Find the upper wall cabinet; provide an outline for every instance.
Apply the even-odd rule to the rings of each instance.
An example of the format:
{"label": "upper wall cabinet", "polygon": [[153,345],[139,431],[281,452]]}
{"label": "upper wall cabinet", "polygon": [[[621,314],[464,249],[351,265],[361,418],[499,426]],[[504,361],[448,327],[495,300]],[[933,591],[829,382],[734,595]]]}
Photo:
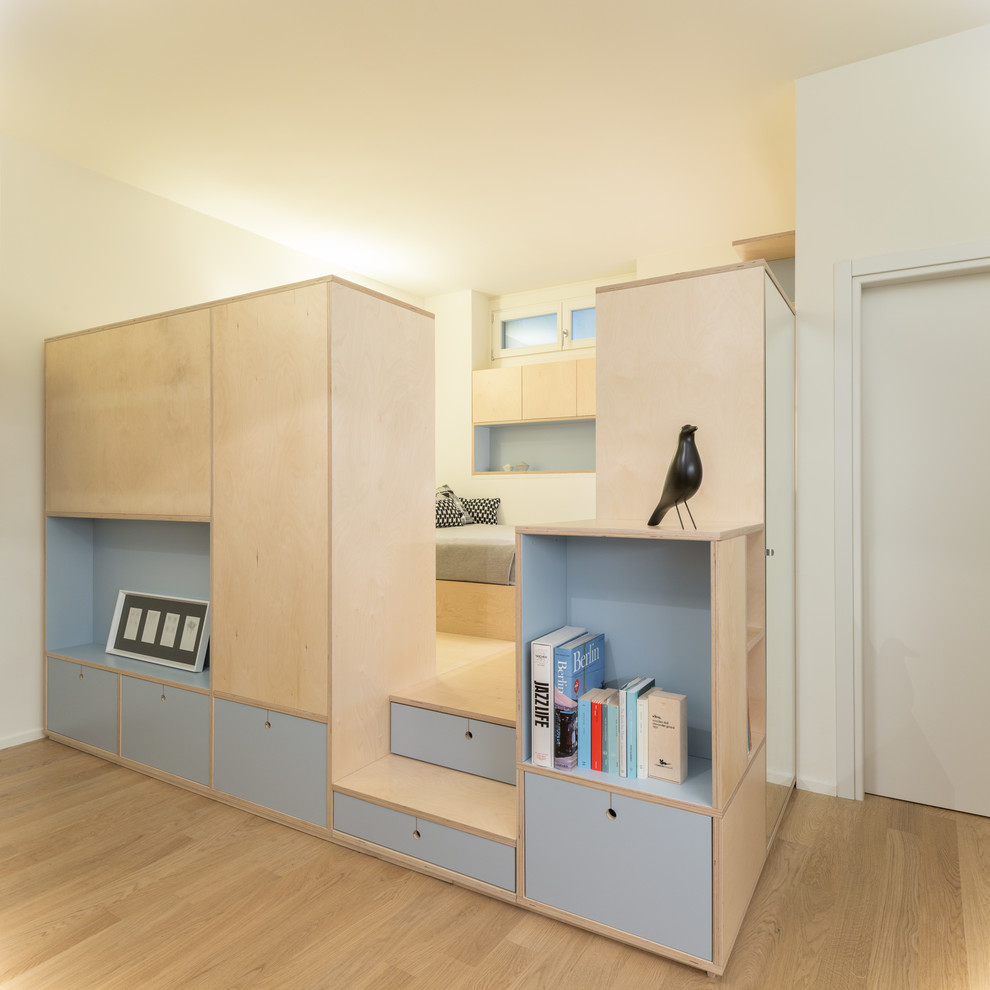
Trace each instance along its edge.
{"label": "upper wall cabinet", "polygon": [[510,367],[479,370],[473,373],[473,422],[478,423],[516,422],[522,419],[522,384],[521,367]]}
{"label": "upper wall cabinet", "polygon": [[595,466],[596,363],[594,357],[553,361],[475,371],[473,376],[474,464],[475,473],[487,473],[525,462],[527,470],[556,472],[593,471]]}
{"label": "upper wall cabinet", "polygon": [[46,341],[46,510],[48,514],[208,518],[211,510],[210,457],[210,310],[203,309]]}
{"label": "upper wall cabinet", "polygon": [[595,416],[595,358],[575,360],[565,360],[475,371],[473,375],[473,419],[476,424],[569,419]]}

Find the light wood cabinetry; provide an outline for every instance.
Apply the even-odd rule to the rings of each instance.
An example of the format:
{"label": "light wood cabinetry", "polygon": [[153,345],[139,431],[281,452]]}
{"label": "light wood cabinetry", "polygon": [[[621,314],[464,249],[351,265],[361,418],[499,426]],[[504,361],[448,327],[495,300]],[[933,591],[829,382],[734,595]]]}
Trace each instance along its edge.
{"label": "light wood cabinetry", "polygon": [[45,354],[46,394],[46,510],[49,514],[208,517],[210,513],[210,327],[208,310],[198,310],[46,341]]}
{"label": "light wood cabinetry", "polygon": [[[336,722],[339,767],[360,765],[388,753],[388,693],[433,674],[435,662],[434,528],[426,507],[434,488],[432,315],[332,277],[47,342],[46,730],[55,738],[329,837],[332,723]],[[200,675],[111,655],[104,648],[119,589],[211,600],[211,665]],[[177,470],[164,475],[144,465],[151,453]],[[187,504],[175,497],[174,488],[196,494]],[[331,711],[331,664],[337,698]]]}
{"label": "light wood cabinetry", "polygon": [[213,308],[214,485],[211,667],[216,692],[326,717],[328,710],[329,601],[329,351],[326,283],[231,301]]}
{"label": "light wood cabinetry", "polygon": [[473,376],[474,459],[476,472],[501,471],[505,465],[528,464],[528,470],[551,471],[589,471],[595,468],[596,358],[559,360],[475,371]]}
{"label": "light wood cabinetry", "polygon": [[[787,489],[787,468],[764,473],[769,312],[785,333],[788,309],[771,305],[773,285],[761,264],[601,289],[598,296],[598,357],[475,373],[475,433],[548,428],[546,446],[561,446],[560,428],[597,429],[598,520],[521,527],[517,532],[517,600],[503,641],[478,637],[471,595],[436,603],[434,526],[425,508],[435,484],[433,335],[430,315],[334,278],[293,286],[73,338],[49,343],[46,608],[47,730],[55,738],[347,846],[715,973],[722,973],[764,863],[767,830],[780,816],[766,806],[769,742],[777,731],[767,692],[767,673],[788,649],[770,630],[765,533],[782,531],[763,511],[771,488]],[[92,425],[78,437],[95,460],[134,441],[89,439],[109,430],[88,382],[113,390],[113,379],[69,375],[72,340],[114,341],[174,320],[207,335],[207,409],[207,499],[184,506],[170,495],[155,501],[140,483],[93,493],[105,468],[75,464],[62,450],[74,408]],[[688,698],[689,773],[684,783],[538,768],[532,764],[529,641],[567,623],[606,634],[605,681],[612,687],[641,674]],[[121,588],[212,600],[212,666],[199,675],[104,653],[113,600]],[[682,424],[696,423],[705,481],[692,505],[700,530],[647,526]],[[120,353],[85,359],[100,368],[126,366],[130,343]],[[172,411],[155,425],[160,435],[179,435]],[[787,402],[767,402],[786,419]]]}
{"label": "light wood cabinetry", "polygon": [[547,420],[560,420],[595,416],[595,358],[559,360],[473,371],[473,419],[476,424]]}
{"label": "light wood cabinetry", "polygon": [[518,421],[522,419],[522,381],[521,370],[518,366],[478,370],[473,372],[473,422],[478,423],[494,423]]}

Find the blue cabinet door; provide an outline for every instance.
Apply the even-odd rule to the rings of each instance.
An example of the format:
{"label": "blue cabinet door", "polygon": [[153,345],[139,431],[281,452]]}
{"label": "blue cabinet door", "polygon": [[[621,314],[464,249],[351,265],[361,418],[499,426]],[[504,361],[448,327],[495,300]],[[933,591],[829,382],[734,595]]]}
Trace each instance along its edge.
{"label": "blue cabinet door", "polygon": [[118,721],[118,675],[110,671],[47,657],[47,731],[71,738],[109,752],[117,753]]}
{"label": "blue cabinet door", "polygon": [[271,711],[246,704],[216,699],[214,711],[214,788],[264,807],[325,827],[327,823],[327,726],[323,723]]}
{"label": "blue cabinet door", "polygon": [[712,820],[707,816],[631,798],[529,772],[525,776],[525,897],[709,961],[713,958]]}
{"label": "blue cabinet door", "polygon": [[209,785],[209,696],[150,681],[124,676],[121,687],[121,756],[205,785]]}

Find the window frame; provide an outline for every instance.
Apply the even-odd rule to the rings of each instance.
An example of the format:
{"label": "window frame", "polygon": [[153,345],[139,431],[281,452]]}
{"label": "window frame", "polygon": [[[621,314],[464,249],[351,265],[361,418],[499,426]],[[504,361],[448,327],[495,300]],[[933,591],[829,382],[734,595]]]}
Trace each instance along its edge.
{"label": "window frame", "polygon": [[[572,325],[572,315],[575,310],[596,308],[596,297],[591,294],[504,308],[491,311],[491,340],[493,360],[539,354],[550,354],[595,347],[598,336],[574,341],[571,335]],[[510,320],[551,314],[556,316],[556,338],[554,342],[521,347],[504,347],[502,343],[502,324]]]}

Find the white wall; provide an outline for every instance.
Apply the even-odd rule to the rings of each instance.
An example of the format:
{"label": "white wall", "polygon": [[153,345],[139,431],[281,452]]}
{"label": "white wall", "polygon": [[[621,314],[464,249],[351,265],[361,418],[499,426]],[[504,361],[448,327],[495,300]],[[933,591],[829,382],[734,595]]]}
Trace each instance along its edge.
{"label": "white wall", "polygon": [[0,464],[0,626],[4,631],[0,657],[0,748],[39,737],[42,728],[43,338],[326,274],[326,263],[6,139],[0,137]]}
{"label": "white wall", "polygon": [[990,26],[802,79],[797,82],[796,163],[798,434],[798,762],[800,786],[834,793],[836,774],[833,398],[833,267],[835,262],[986,239],[990,226]]}

